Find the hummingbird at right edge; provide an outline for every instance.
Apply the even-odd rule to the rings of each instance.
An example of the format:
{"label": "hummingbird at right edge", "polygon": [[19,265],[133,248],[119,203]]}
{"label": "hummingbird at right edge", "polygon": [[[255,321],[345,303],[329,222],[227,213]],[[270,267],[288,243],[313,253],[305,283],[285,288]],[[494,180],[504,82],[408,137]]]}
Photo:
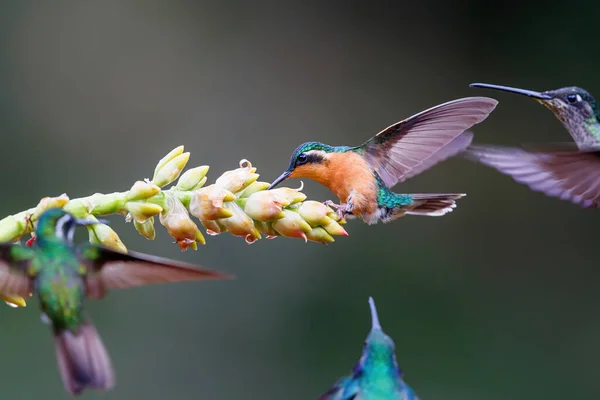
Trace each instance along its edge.
{"label": "hummingbird at right edge", "polygon": [[446,102],[421,112],[386,128],[360,146],[332,146],[318,142],[307,142],[298,146],[292,155],[288,167],[267,189],[271,189],[288,178],[310,178],[325,186],[340,199],[340,206],[328,200],[327,205],[337,208],[340,218],[358,217],[368,224],[391,221],[406,215],[441,216],[451,211],[456,205],[454,201],[466,195],[461,193],[396,194],[390,190],[393,186],[419,174],[436,164],[463,151],[471,142],[473,135],[468,129],[486,119],[496,106],[498,101],[487,97],[469,97]]}
{"label": "hummingbird at right edge", "polygon": [[464,153],[466,157],[491,167],[538,192],[572,202],[586,208],[598,208],[600,204],[600,116],[597,103],[593,96],[580,87],[566,87],[542,92],[482,83],[472,83],[471,87],[486,88],[521,94],[532,98],[546,107],[559,119],[575,141],[575,144],[567,143],[533,149],[528,149],[491,145],[471,145]]}
{"label": "hummingbird at right edge", "polygon": [[57,363],[65,389],[72,395],[78,395],[86,388],[105,390],[112,389],[115,381],[111,360],[99,335],[84,307],[84,298],[102,299],[107,289],[136,287],[149,284],[210,279],[228,279],[227,275],[206,269],[201,269],[189,264],[129,251],[125,254],[108,248],[87,243],[76,246],[73,241],[76,226],[94,224],[99,222],[77,219],[63,209],[53,208],[42,213],[37,222],[35,243],[31,248],[11,243],[0,243],[0,293],[27,297],[34,292],[39,299],[43,320],[51,325],[55,341]]}
{"label": "hummingbird at right edge", "polygon": [[351,375],[339,379],[332,388],[318,398],[318,400],[418,400],[417,394],[402,380],[402,372],[397,363],[395,353],[395,345],[392,339],[384,333],[380,324],[374,300],[369,297],[372,320],[372,328],[366,339],[360,361],[355,366]]}

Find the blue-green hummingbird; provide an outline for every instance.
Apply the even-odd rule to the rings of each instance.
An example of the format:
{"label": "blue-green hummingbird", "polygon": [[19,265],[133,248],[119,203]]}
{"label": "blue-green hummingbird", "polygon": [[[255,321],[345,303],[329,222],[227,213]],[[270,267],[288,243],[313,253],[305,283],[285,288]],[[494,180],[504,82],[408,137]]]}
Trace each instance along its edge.
{"label": "blue-green hummingbird", "polygon": [[510,87],[480,83],[474,83],[469,86],[493,89],[515,93],[531,97],[552,111],[572,136],[576,144],[564,143],[539,148],[526,149],[492,145],[471,145],[464,154],[468,157],[512,177],[516,181],[529,186],[532,190],[575,203],[586,208],[596,208],[600,206],[600,116],[597,103],[593,96],[584,89],[577,87],[567,87],[541,92]]}
{"label": "blue-green hummingbird", "polygon": [[465,195],[461,193],[423,194],[398,194],[391,191],[392,187],[461,152],[471,143],[472,134],[466,130],[485,120],[497,105],[497,100],[485,97],[470,97],[455,100],[432,107],[386,128],[360,146],[332,146],[317,142],[309,142],[299,145],[292,155],[287,169],[270,185],[269,190],[288,178],[310,178],[327,187],[339,198],[342,204],[338,205],[330,201],[325,203],[338,209],[340,218],[360,218],[369,225],[379,221],[388,222],[406,215],[441,216],[453,210],[456,200]]}
{"label": "blue-green hummingbird", "polygon": [[84,298],[102,299],[108,289],[133,287],[150,284],[208,279],[226,279],[230,276],[183,263],[130,251],[126,254],[104,247],[87,243],[74,245],[75,226],[95,224],[99,222],[78,219],[62,209],[52,208],[40,214],[35,230],[36,238],[32,248],[10,243],[0,244],[0,293],[28,297],[32,292],[38,296],[42,313],[42,320],[50,322],[54,336],[58,366],[66,390],[76,396],[86,388],[107,390],[113,387],[115,380],[110,358],[91,320],[84,310]]}
{"label": "blue-green hummingbird", "polygon": [[395,354],[395,345],[392,339],[384,333],[380,324],[374,300],[370,296],[369,301],[372,319],[372,328],[365,342],[361,358],[352,371],[352,375],[344,377],[338,380],[331,389],[319,397],[319,400],[418,400],[417,394],[402,380],[402,372],[398,366]]}

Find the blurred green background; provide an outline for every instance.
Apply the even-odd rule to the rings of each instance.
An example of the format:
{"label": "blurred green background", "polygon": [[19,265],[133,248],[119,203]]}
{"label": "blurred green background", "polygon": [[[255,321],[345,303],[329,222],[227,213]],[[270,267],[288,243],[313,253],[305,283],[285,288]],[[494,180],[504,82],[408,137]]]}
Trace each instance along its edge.
{"label": "blurred green background", "polygon": [[[180,143],[193,154],[189,166],[210,164],[209,183],[244,157],[252,161],[265,181],[271,181],[286,167],[292,150],[302,141],[317,140],[336,145],[357,145],[388,125],[438,103],[469,95],[489,95],[501,101],[493,115],[475,129],[477,142],[512,145],[571,140],[549,111],[525,97],[468,88],[469,82],[480,81],[543,90],[578,84],[600,97],[597,43],[598,1],[545,3],[543,9],[533,3],[464,1],[458,4],[440,0],[427,2],[219,2],[185,1],[31,2],[3,1],[0,16],[0,86],[2,215],[11,214],[36,204],[41,197],[66,193],[71,197],[128,189],[135,180],[150,176],[158,159]],[[88,302],[88,307],[112,356],[117,375],[117,388],[106,394],[85,393],[84,399],[315,399],[357,362],[370,325],[367,297],[375,296],[384,330],[396,340],[398,361],[421,399],[468,400],[599,398],[600,271],[596,254],[597,212],[538,194],[489,168],[454,158],[395,189],[404,192],[468,192],[453,213],[441,218],[409,217],[388,225],[367,226],[355,220],[346,225],[351,236],[326,247],[293,239],[262,240],[251,246],[233,236],[207,237],[208,244],[195,252],[181,253],[160,225],[156,242],[146,241],[119,217],[110,218],[129,248],[188,261],[237,274],[237,281],[180,284],[111,292],[103,302]],[[53,342],[35,301],[22,311],[0,306],[1,399],[66,399],[56,367]],[[326,200],[333,196],[315,182],[305,181],[305,191],[311,199]]]}

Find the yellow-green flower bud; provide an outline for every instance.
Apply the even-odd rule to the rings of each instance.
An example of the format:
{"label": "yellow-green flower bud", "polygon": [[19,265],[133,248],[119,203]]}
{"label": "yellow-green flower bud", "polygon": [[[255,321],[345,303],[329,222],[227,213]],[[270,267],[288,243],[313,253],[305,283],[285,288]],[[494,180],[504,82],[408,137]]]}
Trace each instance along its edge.
{"label": "yellow-green flower bud", "polygon": [[148,181],[136,181],[129,191],[125,197],[125,201],[145,200],[158,194],[161,190],[159,187]]}
{"label": "yellow-green flower bud", "polygon": [[191,198],[189,208],[192,215],[198,218],[202,221],[213,220],[230,217],[232,215],[231,211],[224,208],[224,203],[235,200],[235,195],[227,190],[224,189],[213,184],[194,192]]}
{"label": "yellow-green flower bud", "polygon": [[238,194],[239,199],[240,198],[246,198],[257,192],[264,191],[271,185],[267,182],[263,182],[255,181],[246,188],[242,193]]}
{"label": "yellow-green flower bud", "polygon": [[[244,189],[257,180],[259,175],[255,173],[256,168],[252,167],[251,163],[245,159],[240,162],[240,168],[230,171],[228,171],[223,174],[215,181],[215,185],[219,186],[233,193],[237,193]],[[242,165],[246,164],[246,166]]]}
{"label": "yellow-green flower bud", "polygon": [[64,193],[57,197],[46,197],[40,200],[37,206],[35,211],[31,217],[33,221],[37,220],[42,213],[48,209],[55,208],[63,208],[69,201],[69,197]]}
{"label": "yellow-green flower bud", "polygon": [[125,207],[134,220],[136,220],[141,223],[144,222],[150,218],[163,212],[163,208],[156,204],[145,202],[127,202]]}
{"label": "yellow-green flower bud", "polygon": [[254,221],[247,215],[244,212],[235,202],[230,202],[223,205],[224,207],[232,213],[231,217],[219,220],[219,223],[223,225],[232,235],[244,237],[249,244],[260,238],[260,233],[254,225]]}
{"label": "yellow-green flower bud", "polygon": [[97,243],[124,253],[126,253],[127,249],[115,231],[107,225],[99,223],[100,224],[87,225],[89,235],[89,239],[91,243]]}
{"label": "yellow-green flower bud", "polygon": [[298,212],[312,227],[316,227],[330,222],[331,218],[328,217],[328,213],[332,210],[324,204],[320,202],[314,201],[306,201],[298,208]]}
{"label": "yellow-green flower bud", "polygon": [[154,216],[142,222],[138,221],[139,220],[134,220],[134,225],[136,230],[143,236],[150,240],[154,240],[156,235],[154,224]]}
{"label": "yellow-green flower bud", "polygon": [[255,221],[255,226],[258,230],[260,232],[268,236],[266,237],[268,238],[273,238],[278,236],[278,232],[272,227],[272,222]]}
{"label": "yellow-green flower bud", "polygon": [[165,165],[171,161],[176,157],[182,154],[184,150],[184,146],[178,146],[170,152],[160,160],[155,168],[154,174],[153,176],[153,180],[155,179],[158,173]]}
{"label": "yellow-green flower bud", "polygon": [[25,224],[19,222],[17,218],[13,216],[10,216],[0,221],[0,241],[1,243],[14,241],[16,237],[17,238],[21,237],[25,231]]}
{"label": "yellow-green flower bud", "polygon": [[175,188],[175,189],[180,190],[186,191],[199,189],[207,181],[205,176],[209,170],[209,166],[201,166],[199,167],[190,169],[181,175]]}
{"label": "yellow-green flower bud", "polygon": [[22,297],[10,295],[2,294],[0,294],[0,299],[2,299],[5,303],[11,307],[26,307],[26,301]]}
{"label": "yellow-green flower bud", "polygon": [[166,198],[167,207],[160,216],[160,223],[164,226],[180,247],[183,252],[190,246],[195,250],[197,248],[196,241],[205,244],[205,240],[196,224],[190,218],[187,210],[180,201],[170,193]]}
{"label": "yellow-green flower bud", "polygon": [[346,220],[344,219],[340,219],[339,214],[336,212],[332,211],[326,215],[328,216],[328,217],[342,225],[346,223]]}
{"label": "yellow-green flower bud", "polygon": [[283,210],[285,217],[277,220],[273,222],[272,227],[279,233],[283,236],[292,237],[300,237],[305,239],[306,242],[307,238],[306,234],[307,235],[312,229],[310,225],[296,212],[288,210]]}
{"label": "yellow-green flower bud", "polygon": [[154,184],[160,187],[164,187],[177,179],[189,160],[190,155],[189,151],[185,153],[181,154],[174,158],[157,171],[152,181]]}
{"label": "yellow-green flower bud", "polygon": [[316,227],[306,234],[308,240],[325,244],[332,242],[334,242],[334,238],[324,229],[321,227]]}

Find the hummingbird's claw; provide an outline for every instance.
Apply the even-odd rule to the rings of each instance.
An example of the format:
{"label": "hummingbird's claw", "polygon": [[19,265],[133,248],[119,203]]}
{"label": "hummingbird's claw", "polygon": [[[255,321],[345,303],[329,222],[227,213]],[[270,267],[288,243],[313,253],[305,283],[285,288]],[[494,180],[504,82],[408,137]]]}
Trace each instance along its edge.
{"label": "hummingbird's claw", "polygon": [[331,207],[335,209],[338,209],[343,206],[335,203],[331,200],[326,200],[324,203],[324,205]]}
{"label": "hummingbird's claw", "polygon": [[351,214],[351,206],[348,204],[336,204],[331,200],[327,200],[323,203],[327,206],[334,208],[340,220],[344,220],[345,216],[349,214]]}

